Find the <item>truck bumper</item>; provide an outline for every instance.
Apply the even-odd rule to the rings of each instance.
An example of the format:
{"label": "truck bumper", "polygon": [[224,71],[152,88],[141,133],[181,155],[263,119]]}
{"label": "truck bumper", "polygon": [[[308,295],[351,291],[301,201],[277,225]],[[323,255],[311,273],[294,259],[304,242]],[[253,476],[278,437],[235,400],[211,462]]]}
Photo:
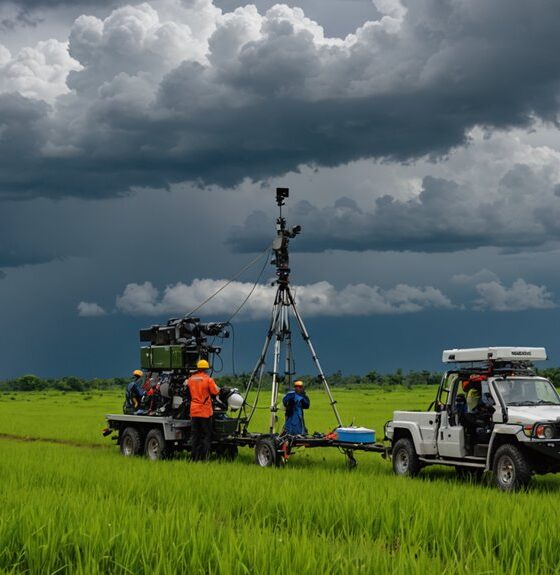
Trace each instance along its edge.
{"label": "truck bumper", "polygon": [[554,460],[554,462],[560,464],[560,440],[545,440],[541,441],[537,441],[525,442],[522,444],[535,453],[542,457],[546,457],[550,459]]}

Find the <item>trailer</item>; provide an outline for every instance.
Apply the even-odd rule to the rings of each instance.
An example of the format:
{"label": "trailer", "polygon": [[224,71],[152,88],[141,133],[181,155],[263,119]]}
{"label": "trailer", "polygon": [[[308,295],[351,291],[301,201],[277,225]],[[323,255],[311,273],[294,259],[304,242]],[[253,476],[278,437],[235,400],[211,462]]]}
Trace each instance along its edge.
{"label": "trailer", "polygon": [[[191,421],[187,419],[176,419],[170,416],[119,414],[106,414],[107,428],[103,431],[104,435],[112,435],[112,439],[116,441],[119,446],[121,454],[126,457],[143,455],[152,460],[169,459],[183,451],[190,451],[191,445]],[[237,444],[231,441],[237,426],[237,419],[229,418],[220,413],[218,417],[213,418],[213,430],[212,451],[220,457],[232,460],[237,456]]]}
{"label": "trailer", "polygon": [[[335,433],[307,436],[297,436],[242,432],[238,432],[239,420],[220,413],[213,420],[212,453],[219,459],[233,460],[237,457],[239,446],[254,449],[255,463],[261,467],[278,467],[286,464],[297,448],[336,448],[345,456],[347,467],[354,468],[357,464],[353,453],[357,451],[379,453],[386,458],[388,454],[387,449],[382,443],[367,443],[338,440]],[[106,415],[107,427],[103,434],[112,436],[119,446],[121,455],[127,457],[144,455],[151,460],[170,459],[182,452],[189,452],[191,448],[191,423],[189,419],[177,419],[167,416],[115,414]]]}
{"label": "trailer", "polygon": [[331,434],[317,434],[313,436],[299,436],[260,434],[251,434],[247,436],[238,436],[234,439],[236,444],[254,448],[255,456],[255,463],[261,467],[278,467],[286,464],[296,448],[336,448],[345,456],[347,468],[352,469],[358,465],[354,456],[354,452],[359,451],[382,454],[385,459],[388,455],[387,448],[381,443],[361,443],[345,441],[341,441],[331,437]]}

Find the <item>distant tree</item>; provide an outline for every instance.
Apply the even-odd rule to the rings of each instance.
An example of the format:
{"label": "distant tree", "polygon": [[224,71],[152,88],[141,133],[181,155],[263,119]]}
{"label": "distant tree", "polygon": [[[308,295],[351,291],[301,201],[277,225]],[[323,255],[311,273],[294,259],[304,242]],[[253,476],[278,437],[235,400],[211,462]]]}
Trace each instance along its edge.
{"label": "distant tree", "polygon": [[379,385],[383,383],[383,379],[381,375],[375,371],[369,371],[364,377],[364,382],[370,384]]}
{"label": "distant tree", "polygon": [[388,379],[388,384],[393,386],[396,385],[402,385],[405,383],[405,379],[401,368],[398,368],[395,373],[390,374],[389,373],[387,377]]}
{"label": "distant tree", "polygon": [[62,379],[66,384],[70,391],[84,391],[85,387],[85,382],[79,378],[74,376],[69,376]]}
{"label": "distant tree", "polygon": [[25,375],[12,381],[12,389],[15,391],[38,391],[46,389],[47,385],[45,381],[34,375]]}
{"label": "distant tree", "polygon": [[329,382],[332,386],[340,386],[344,384],[344,379],[341,370],[338,370],[332,374],[329,379],[328,378]]}

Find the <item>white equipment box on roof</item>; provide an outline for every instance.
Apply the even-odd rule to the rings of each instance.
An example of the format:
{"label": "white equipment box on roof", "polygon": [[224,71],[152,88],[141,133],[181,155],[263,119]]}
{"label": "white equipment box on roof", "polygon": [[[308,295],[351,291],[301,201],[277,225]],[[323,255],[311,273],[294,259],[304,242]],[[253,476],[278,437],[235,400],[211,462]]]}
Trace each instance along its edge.
{"label": "white equipment box on roof", "polygon": [[517,360],[518,361],[542,361],[547,359],[546,348],[520,347],[486,347],[484,348],[475,348],[444,350],[442,358],[443,363],[468,362],[486,361],[490,360],[507,361]]}

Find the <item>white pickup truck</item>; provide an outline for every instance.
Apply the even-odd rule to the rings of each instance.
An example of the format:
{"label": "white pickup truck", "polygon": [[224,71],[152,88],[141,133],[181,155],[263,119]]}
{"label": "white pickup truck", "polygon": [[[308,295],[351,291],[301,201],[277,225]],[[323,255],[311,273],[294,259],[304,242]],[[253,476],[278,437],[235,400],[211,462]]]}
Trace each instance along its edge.
{"label": "white pickup truck", "polygon": [[385,436],[391,443],[392,468],[397,475],[414,476],[426,465],[453,465],[461,476],[479,477],[486,471],[493,472],[495,483],[503,491],[514,491],[525,487],[533,475],[560,472],[560,396],[549,380],[535,375],[532,362],[547,359],[545,348],[490,347],[486,348],[444,350],[443,363],[454,363],[455,367],[444,374],[434,401],[426,411],[395,411],[392,420],[385,425]]}

